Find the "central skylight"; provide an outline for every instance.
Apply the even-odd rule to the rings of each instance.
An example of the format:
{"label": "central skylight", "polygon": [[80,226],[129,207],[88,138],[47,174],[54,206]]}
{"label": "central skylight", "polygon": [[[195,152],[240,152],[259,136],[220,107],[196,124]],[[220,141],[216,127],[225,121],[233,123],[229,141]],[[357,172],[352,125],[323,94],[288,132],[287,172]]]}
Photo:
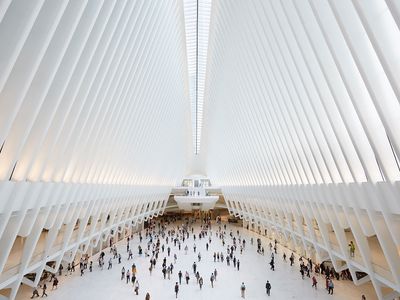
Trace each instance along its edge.
{"label": "central skylight", "polygon": [[204,92],[206,72],[207,56],[209,33],[209,28],[211,9],[211,0],[184,0],[184,6],[185,24],[189,81],[190,97],[191,104],[192,122],[193,145],[195,154],[200,153],[200,145],[203,115]]}

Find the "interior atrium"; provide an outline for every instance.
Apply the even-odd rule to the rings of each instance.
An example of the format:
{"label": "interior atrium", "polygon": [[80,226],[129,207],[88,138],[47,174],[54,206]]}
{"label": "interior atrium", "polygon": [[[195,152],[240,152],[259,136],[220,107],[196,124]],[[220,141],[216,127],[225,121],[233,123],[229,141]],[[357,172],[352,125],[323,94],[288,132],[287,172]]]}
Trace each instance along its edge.
{"label": "interior atrium", "polygon": [[161,299],[359,299],[400,300],[400,0],[0,0],[0,299],[19,300],[46,296],[50,299]]}

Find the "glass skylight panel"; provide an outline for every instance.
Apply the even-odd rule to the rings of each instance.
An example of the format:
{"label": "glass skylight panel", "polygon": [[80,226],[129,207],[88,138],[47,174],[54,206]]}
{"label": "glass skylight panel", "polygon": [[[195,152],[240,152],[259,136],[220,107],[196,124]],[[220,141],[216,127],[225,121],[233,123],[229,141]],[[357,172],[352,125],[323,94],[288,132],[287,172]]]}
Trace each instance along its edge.
{"label": "glass skylight panel", "polygon": [[204,91],[206,74],[207,56],[209,33],[209,28],[211,9],[211,0],[184,0],[184,8],[187,52],[190,97],[192,113],[192,128],[194,152],[198,154],[200,150],[201,133],[203,116]]}

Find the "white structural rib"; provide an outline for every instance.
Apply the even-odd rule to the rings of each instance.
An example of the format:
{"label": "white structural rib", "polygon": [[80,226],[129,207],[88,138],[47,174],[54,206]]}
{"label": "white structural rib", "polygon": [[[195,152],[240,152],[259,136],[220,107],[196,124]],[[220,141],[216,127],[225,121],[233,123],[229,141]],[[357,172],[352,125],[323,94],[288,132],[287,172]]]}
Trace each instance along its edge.
{"label": "white structural rib", "polygon": [[[356,285],[371,281],[379,299],[392,299],[400,294],[400,170],[399,166],[400,148],[400,101],[399,92],[400,56],[399,5],[393,1],[357,1],[313,0],[264,1],[221,0],[213,2],[209,42],[202,150],[206,152],[207,174],[215,185],[221,186],[231,213],[242,218],[255,228],[277,238],[289,248],[320,261],[331,260],[337,272],[349,268]],[[351,240],[356,244],[356,256],[350,257],[348,245]],[[359,272],[368,274],[361,279],[356,279]]]}

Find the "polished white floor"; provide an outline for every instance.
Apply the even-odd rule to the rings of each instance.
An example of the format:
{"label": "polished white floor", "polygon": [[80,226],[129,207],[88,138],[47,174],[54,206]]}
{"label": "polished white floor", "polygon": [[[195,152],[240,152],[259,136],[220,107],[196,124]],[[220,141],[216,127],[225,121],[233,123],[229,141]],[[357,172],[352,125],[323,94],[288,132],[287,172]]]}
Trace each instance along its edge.
{"label": "polished white floor", "polygon": [[[147,291],[153,300],[162,300],[175,299],[174,285],[178,278],[178,270],[188,271],[192,278],[187,286],[183,281],[177,299],[240,299],[240,286],[243,281],[246,286],[246,299],[264,299],[268,298],[265,292],[265,283],[267,279],[272,283],[271,299],[334,299],[359,300],[364,292],[367,296],[367,300],[376,299],[371,285],[367,284],[360,287],[355,287],[351,281],[335,281],[334,296],[329,296],[324,288],[324,279],[318,276],[319,286],[317,290],[311,289],[311,279],[301,279],[297,263],[293,267],[282,261],[282,249],[279,249],[276,261],[276,270],[272,272],[269,268],[270,253],[267,246],[265,246],[266,251],[265,256],[257,255],[256,250],[256,245],[250,245],[250,236],[258,237],[253,233],[241,228],[231,227],[235,233],[238,228],[247,242],[246,249],[241,256],[238,251],[236,256],[240,259],[240,272],[233,268],[233,264],[229,267],[224,263],[218,262],[214,263],[213,258],[214,251],[222,251],[226,254],[226,247],[222,247],[222,242],[215,235],[216,228],[214,224],[212,242],[208,252],[205,248],[206,239],[196,240],[197,250],[201,252],[202,258],[201,262],[197,263],[197,253],[193,252],[193,240],[192,235],[187,242],[190,251],[185,255],[184,246],[179,250],[170,243],[171,250],[171,257],[167,256],[167,252],[160,253],[156,268],[150,277],[149,270],[149,258],[137,256],[138,236],[131,243],[131,247],[135,253],[134,260],[138,270],[137,277],[140,284],[139,297],[134,294],[132,285],[120,280],[120,272],[123,265],[128,270],[132,264],[132,260],[127,262],[126,241],[118,242],[118,251],[122,253],[122,261],[120,265],[115,259],[111,270],[107,270],[107,264],[110,253],[106,250],[105,269],[100,270],[95,260],[92,274],[86,271],[83,277],[79,276],[79,267],[72,276],[61,276],[58,290],[51,291],[51,284],[48,284],[48,299],[62,300],[79,299],[94,299],[98,300],[119,299],[144,299]],[[170,280],[164,280],[161,271],[162,257],[167,257],[167,264],[173,261],[173,253],[177,253],[178,259]],[[192,271],[192,265],[195,260],[200,273],[204,279],[204,287],[200,290]],[[24,286],[18,294],[17,299],[28,299],[31,295],[31,289]],[[218,272],[217,281],[212,289],[209,279],[215,267]],[[148,245],[144,239],[141,247]],[[199,231],[199,227],[195,227],[196,236]],[[267,245],[267,239],[263,243]],[[230,243],[229,237],[226,241]],[[287,255],[291,253],[287,250]]]}

